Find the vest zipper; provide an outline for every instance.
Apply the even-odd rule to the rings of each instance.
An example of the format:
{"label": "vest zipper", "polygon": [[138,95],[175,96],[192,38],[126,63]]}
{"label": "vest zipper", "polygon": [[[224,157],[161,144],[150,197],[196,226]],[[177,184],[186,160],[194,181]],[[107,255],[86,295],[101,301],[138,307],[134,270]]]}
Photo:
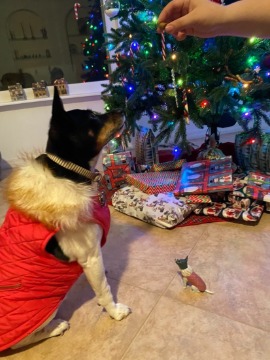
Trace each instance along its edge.
{"label": "vest zipper", "polygon": [[0,291],[11,290],[12,290],[16,289],[21,288],[22,285],[19,283],[18,284],[10,285],[0,285]]}

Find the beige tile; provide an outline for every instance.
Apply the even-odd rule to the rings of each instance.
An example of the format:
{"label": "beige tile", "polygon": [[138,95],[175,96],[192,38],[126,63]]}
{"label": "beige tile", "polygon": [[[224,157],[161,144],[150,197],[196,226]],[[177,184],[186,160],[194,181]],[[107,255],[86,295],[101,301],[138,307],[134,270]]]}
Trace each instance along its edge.
{"label": "beige tile", "polygon": [[189,289],[182,288],[182,279],[180,275],[176,275],[166,292],[166,296],[179,300],[183,302],[235,320],[270,332],[270,304],[269,300],[270,296],[270,265],[267,254],[270,254],[270,236],[265,232],[257,231],[246,226],[234,225],[213,225],[208,228],[204,235],[192,250],[189,257],[189,263],[193,269],[205,282],[208,288],[216,293],[213,295],[205,294],[195,294]]}
{"label": "beige tile", "polygon": [[[152,360],[198,360],[268,360],[270,352],[270,261],[270,215],[265,214],[258,225],[253,227],[228,223],[216,223],[165,230],[153,226],[120,213],[111,208],[112,224],[107,244],[103,249],[105,265],[113,292],[119,302],[125,303],[131,307],[133,312],[128,318],[120,322],[113,320],[98,307],[93,293],[83,275],[72,289],[59,310],[59,316],[70,321],[71,329],[63,336],[45,341],[22,351],[1,353],[0,357],[9,360],[69,360],[73,359],[92,360]],[[174,260],[189,255],[189,263],[204,280],[210,290],[215,291],[214,295],[193,293],[188,289],[183,289],[181,278]],[[7,207],[1,196],[4,181],[0,181],[0,223],[4,217]]]}
{"label": "beige tile", "polygon": [[194,236],[194,230],[190,227],[167,230],[161,229],[132,218],[117,212],[113,211],[113,218],[108,242],[104,248],[104,261],[109,276],[115,279],[121,279],[123,282],[137,286],[150,291],[162,292],[166,289],[167,285],[174,277],[176,268],[174,261],[175,257],[184,256],[189,253],[205,230],[202,226],[197,232],[198,238]]}
{"label": "beige tile", "polygon": [[168,298],[162,297],[136,338],[133,342],[123,358],[123,360],[145,359],[150,360],[207,360],[211,359],[218,360],[268,360],[270,352],[270,335],[262,330],[256,329],[229,319]]}
{"label": "beige tile", "polygon": [[52,338],[20,352],[16,352],[11,350],[5,353],[9,360],[26,360],[30,359],[39,360],[66,360],[77,359],[88,360],[120,359],[154,307],[158,300],[158,296],[140,289],[118,283],[112,280],[110,282],[114,294],[117,294],[118,301],[129,305],[132,309],[132,313],[125,319],[118,321],[111,319],[108,314],[99,307],[90,288],[83,275],[72,289],[63,303],[57,316],[66,320],[69,319],[71,327],[63,336]]}

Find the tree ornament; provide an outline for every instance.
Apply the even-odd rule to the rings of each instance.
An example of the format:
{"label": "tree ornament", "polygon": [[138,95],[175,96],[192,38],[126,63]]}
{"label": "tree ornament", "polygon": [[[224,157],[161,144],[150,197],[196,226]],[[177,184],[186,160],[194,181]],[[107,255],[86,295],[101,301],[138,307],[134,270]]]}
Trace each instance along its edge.
{"label": "tree ornament", "polygon": [[207,160],[205,159],[213,160],[217,160],[225,157],[225,155],[219,148],[218,150],[217,143],[215,138],[215,134],[212,134],[209,139],[209,147],[199,152],[197,159],[198,160]]}
{"label": "tree ornament", "polygon": [[182,103],[184,107],[184,117],[186,124],[189,124],[190,123],[189,112],[188,105],[187,96],[186,89],[183,89],[183,98]]}
{"label": "tree ornament", "polygon": [[217,123],[217,127],[221,128],[225,128],[233,126],[236,124],[236,120],[230,113],[225,111],[220,117],[219,121]]}
{"label": "tree ornament", "polygon": [[138,42],[137,41],[133,41],[131,44],[131,48],[133,52],[137,52],[139,50],[139,46],[140,47]]}
{"label": "tree ornament", "polygon": [[116,0],[106,0],[105,5],[104,3],[105,14],[110,18],[117,16],[120,10],[120,2]]}
{"label": "tree ornament", "polygon": [[264,54],[264,55],[261,62],[263,68],[266,69],[270,69],[270,53],[268,53]]}
{"label": "tree ornament", "polygon": [[152,11],[138,11],[136,14],[136,15],[140,21],[145,22],[145,23],[148,22],[152,21],[155,15]]}
{"label": "tree ornament", "polygon": [[74,9],[75,19],[78,20],[79,18],[78,14],[78,10],[81,6],[80,3],[75,3],[74,5]]}
{"label": "tree ornament", "polygon": [[179,106],[177,92],[176,82],[175,77],[175,73],[173,67],[171,70],[171,74],[173,83],[173,87],[175,99],[177,109]]}

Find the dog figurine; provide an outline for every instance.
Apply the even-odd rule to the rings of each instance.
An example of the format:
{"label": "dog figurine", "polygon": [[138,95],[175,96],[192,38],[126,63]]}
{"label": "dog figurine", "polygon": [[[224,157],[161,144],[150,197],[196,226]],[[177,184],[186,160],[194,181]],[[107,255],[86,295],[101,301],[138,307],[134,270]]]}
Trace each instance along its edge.
{"label": "dog figurine", "polygon": [[78,110],[65,111],[57,90],[55,87],[46,152],[35,159],[28,159],[26,163],[14,170],[7,179],[6,196],[10,206],[0,231],[0,351],[10,348],[19,348],[52,337],[62,334],[69,328],[69,322],[54,318],[61,302],[71,287],[83,272],[96,294],[98,304],[105,308],[111,317],[117,320],[125,318],[130,312],[129,306],[114,302],[104,269],[101,248],[105,244],[110,222],[110,212],[99,189],[100,174],[94,171],[100,150],[125,126],[122,113],[117,111],[101,114],[88,110]]}
{"label": "dog figurine", "polygon": [[191,286],[192,291],[197,292],[206,292],[212,294],[214,293],[208,290],[207,291],[206,285],[202,278],[197,274],[193,271],[192,267],[188,265],[188,256],[184,259],[176,259],[175,261],[178,266],[179,266],[181,274],[183,279],[184,287],[187,287],[187,284]]}

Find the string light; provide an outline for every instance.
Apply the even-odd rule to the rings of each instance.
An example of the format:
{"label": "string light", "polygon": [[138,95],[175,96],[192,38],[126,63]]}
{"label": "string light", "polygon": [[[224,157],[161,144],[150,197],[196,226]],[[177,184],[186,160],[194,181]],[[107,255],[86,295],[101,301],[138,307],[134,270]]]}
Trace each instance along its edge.
{"label": "string light", "polygon": [[254,44],[256,42],[257,42],[258,39],[256,37],[252,37],[249,39],[249,43]]}
{"label": "string light", "polygon": [[182,86],[184,82],[183,79],[179,78],[177,81],[177,85],[180,86]]}
{"label": "string light", "polygon": [[209,106],[210,104],[208,100],[203,100],[202,102],[201,100],[200,106],[201,108],[205,108]]}

